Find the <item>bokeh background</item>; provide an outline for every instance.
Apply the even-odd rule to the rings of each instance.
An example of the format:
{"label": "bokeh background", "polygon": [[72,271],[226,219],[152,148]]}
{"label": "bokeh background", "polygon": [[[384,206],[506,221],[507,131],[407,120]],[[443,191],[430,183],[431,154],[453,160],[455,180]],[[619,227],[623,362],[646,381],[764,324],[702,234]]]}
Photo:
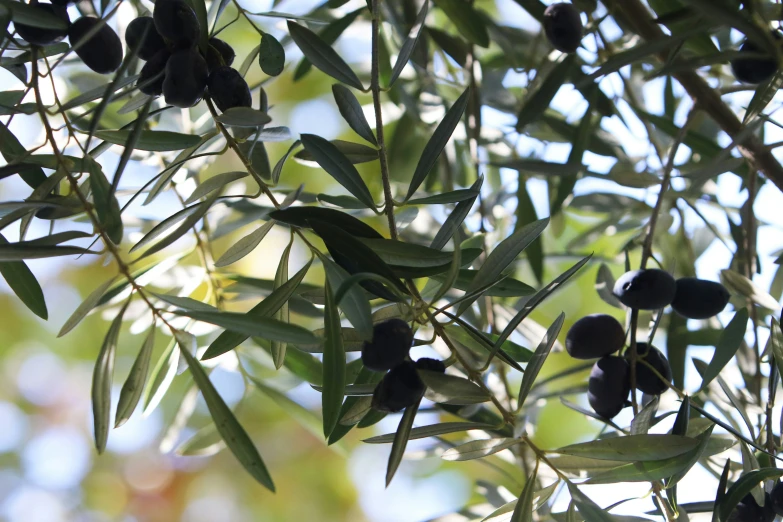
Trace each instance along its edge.
{"label": "bokeh background", "polygon": [[[264,351],[252,351],[258,366],[267,368],[270,385],[285,395],[265,394],[246,386],[231,354],[217,359],[211,379],[226,401],[237,408],[239,418],[259,448],[279,489],[273,495],[254,482],[227,451],[218,452],[213,438],[202,438],[182,456],[182,444],[210,422],[208,412],[185,374],[177,376],[160,405],[144,417],[138,410],[125,425],[111,431],[106,453],[98,457],[92,444],[90,390],[93,364],[116,307],[92,314],[64,338],[55,338],[63,322],[91,291],[115,273],[104,259],[59,259],[27,262],[43,286],[51,317],[45,323],[26,310],[0,278],[0,519],[10,522],[140,522],[287,521],[414,522],[432,519],[480,501],[481,479],[501,483],[516,495],[518,486],[501,463],[448,463],[439,459],[433,441],[411,441],[407,458],[388,490],[383,484],[389,447],[361,444],[362,437],[394,431],[400,416],[390,416],[370,430],[355,430],[339,444],[328,448],[319,434],[319,394],[295,379],[286,368],[275,374]],[[328,138],[356,138],[340,117],[331,95],[331,80],[315,69],[302,81],[293,83],[291,73],[301,54],[289,45],[286,73],[265,85],[275,124],[289,126],[294,135],[307,131]],[[623,270],[618,255],[630,232],[611,228],[587,233],[598,221],[594,214],[565,212],[559,235],[546,231],[548,280],[589,252],[608,264],[617,277]],[[541,400],[529,428],[540,447],[551,448],[592,438],[601,430],[599,424],[561,405],[559,393],[585,381],[585,371],[551,385],[551,398]],[[531,318],[532,327],[549,325],[562,310],[568,315],[563,332],[582,315],[601,312],[619,314],[599,299],[593,287],[598,264],[590,264],[573,283],[547,301]],[[773,261],[783,246],[781,234],[783,198],[774,188],[764,187],[758,197],[759,243],[762,271],[757,282],[779,299],[782,285]],[[132,305],[121,333],[115,372],[115,399],[146,333],[148,318]],[[229,268],[233,271],[260,278],[272,279],[288,234],[276,230],[268,235],[254,253]],[[357,71],[369,70],[369,22],[355,23],[335,44],[338,51]],[[150,206],[133,205],[126,248],[140,238],[150,221],[170,214],[180,204],[173,194],[165,193]],[[280,183],[290,189],[304,182],[307,192],[340,192],[328,176],[311,166],[289,161]],[[55,83],[58,95],[65,100],[106,81],[73,63],[59,70]],[[628,121],[639,126],[630,134],[615,117],[603,126],[633,155],[648,155],[651,168],[658,168],[640,123],[629,113]],[[697,266],[699,275],[712,280],[729,264],[731,253],[712,236],[705,238]],[[481,7],[510,25],[537,33],[539,25],[511,0],[478,0]],[[393,178],[407,181],[427,138],[413,133],[391,158]],[[239,63],[259,41],[258,35],[242,18],[220,35],[236,49]],[[521,137],[518,150],[558,162],[566,159],[570,146]],[[154,284],[164,287],[202,276],[196,255],[184,256],[179,267],[156,277]],[[737,177],[725,173],[714,188],[722,206],[737,209],[747,197]],[[621,189],[609,181],[586,179],[577,185],[578,195],[601,189],[653,202],[656,193],[641,189]],[[121,201],[158,171],[153,162],[134,162],[123,179]],[[36,116],[14,118],[10,128],[27,146],[43,142],[43,133]],[[242,5],[253,11],[307,12],[316,4],[300,0],[272,4],[266,0],[243,0]],[[552,105],[574,122],[583,114],[585,103],[568,87],[562,88]],[[704,500],[699,482],[713,477],[695,472],[680,486],[681,501]],[[533,179],[527,183],[539,216],[548,216],[546,185]],[[203,168],[201,178],[241,167],[234,157],[224,156]],[[13,177],[0,182],[2,200],[23,199],[27,189]],[[561,350],[552,353],[541,375],[545,377],[574,364]],[[427,234],[442,216],[421,214],[409,225],[409,232]],[[282,39],[286,35],[282,18],[256,17],[258,26]],[[490,185],[515,186],[517,173],[487,169]],[[250,223],[212,245],[218,255],[255,226]],[[121,34],[136,11],[129,5],[122,5],[112,23]],[[701,210],[723,234],[729,230],[724,215],[707,204]],[[484,125],[513,128],[507,116],[485,108]],[[608,173],[612,160],[586,153],[585,161],[594,172]],[[376,164],[365,164],[359,168],[374,192],[381,188]],[[389,103],[384,108],[389,132],[394,134],[403,110]],[[185,115],[172,110],[161,121],[159,129],[181,129]],[[490,210],[498,220],[512,220],[516,201],[507,201]],[[651,81],[644,89],[653,112],[660,103],[660,85]],[[196,186],[183,170],[174,180],[184,196]],[[523,74],[508,74],[503,83],[521,91],[528,81]],[[288,149],[288,142],[267,145],[273,163]],[[117,149],[99,158],[108,173],[118,163]],[[619,493],[608,488],[587,488],[607,503]],[[184,427],[176,420],[184,402],[195,409]],[[0,69],[0,85],[19,89],[17,79]],[[291,274],[307,261],[300,250],[292,253]],[[255,64],[247,77],[251,86],[266,79]],[[517,278],[535,284],[528,267],[521,262]],[[414,357],[443,351],[437,346],[414,348]],[[204,107],[190,109],[190,121],[204,121]],[[700,227],[695,215],[686,214],[686,226],[691,232]],[[363,0],[354,0],[340,8],[345,14],[362,6]],[[196,283],[186,294],[198,299],[206,290]],[[693,347],[692,354],[709,360],[711,349]],[[417,425],[436,421],[436,413],[420,414]],[[47,234],[46,225],[36,223],[29,237]],[[609,78],[601,85],[607,93],[622,86]],[[664,395],[661,408],[676,408],[674,396]],[[165,252],[190,250],[187,238]],[[156,342],[154,360],[167,344],[162,336]],[[19,237],[13,227],[2,231],[11,242]],[[306,280],[319,283],[320,269],[313,269]],[[739,92],[735,103],[747,103],[751,94]],[[608,34],[619,30],[609,18],[604,27]],[[231,305],[239,311],[256,302],[242,301]],[[520,334],[514,340],[526,346],[536,345]],[[237,11],[230,5],[223,19],[232,20]],[[434,122],[442,115],[436,111],[423,117]],[[316,328],[320,325],[302,316],[301,323]],[[116,118],[118,126],[130,121],[131,115]],[[584,405],[584,398],[576,393],[568,398]],[[681,124],[688,107],[682,107],[677,119]],[[586,39],[584,53],[594,52]],[[645,491],[634,486],[623,493]],[[381,230],[384,223],[367,220]],[[674,215],[666,223],[677,227]]]}

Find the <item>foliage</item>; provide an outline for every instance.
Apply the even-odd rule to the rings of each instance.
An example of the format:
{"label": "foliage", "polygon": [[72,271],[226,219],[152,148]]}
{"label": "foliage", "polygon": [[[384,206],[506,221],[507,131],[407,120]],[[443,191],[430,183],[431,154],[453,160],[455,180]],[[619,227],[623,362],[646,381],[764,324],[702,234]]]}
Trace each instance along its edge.
{"label": "foliage", "polygon": [[[768,1],[575,0],[587,24],[579,53],[557,52],[543,34],[507,25],[494,2],[453,0],[329,1],[302,15],[253,11],[237,2],[188,0],[200,27],[202,53],[208,39],[240,22],[255,28],[257,45],[237,62],[240,76],[264,78],[250,84],[254,105],[217,109],[208,90],[194,107],[178,109],[137,89],[140,60],[130,48],[115,74],[99,82],[95,74],[76,82],[74,42],[31,46],[19,37],[15,25],[61,31],[62,19],[14,0],[0,0],[1,66],[23,85],[0,93],[0,152],[5,160],[0,178],[25,182],[26,195],[0,202],[0,274],[30,312],[46,320],[51,309],[27,259],[96,257],[113,270],[72,313],[59,332],[65,336],[90,314],[106,310],[114,317],[95,361],[92,393],[96,450],[136,411],[155,409],[180,371],[187,371],[203,396],[214,424],[181,445],[198,448],[218,435],[245,470],[265,488],[275,491],[275,470],[207,377],[211,368],[231,360],[247,383],[302,418],[270,370],[286,371],[322,393],[321,428],[326,445],[378,423],[387,413],[373,408],[372,395],[382,376],[365,368],[354,354],[373,338],[373,325],[397,317],[413,325],[416,346],[430,345],[448,367],[447,373],[421,371],[426,393],[403,411],[397,432],[365,438],[368,444],[390,444],[386,483],[392,482],[410,439],[435,438],[437,454],[450,461],[483,459],[506,473],[463,509],[464,520],[615,520],[614,506],[602,507],[586,485],[646,482],[662,517],[673,521],[685,513],[714,512],[713,520],[725,520],[748,492],[761,502],[775,480],[781,431],[774,408],[783,357],[783,338],[777,318],[783,277],[779,267],[768,291],[756,282],[762,266],[774,268],[758,255],[755,198],[762,189],[783,189],[783,170],[762,133],[773,121],[779,72],[755,86],[735,85],[727,63],[738,58],[735,30],[780,61],[780,48],[768,30],[780,7]],[[543,371],[573,322],[557,292],[595,273],[595,293],[617,318],[625,314],[633,416],[629,423],[605,419],[583,408],[587,366],[571,362],[555,371]],[[612,289],[621,272],[651,263],[679,277],[696,276],[696,263],[714,241],[732,251],[731,263],[719,272],[736,312],[692,322],[666,308],[649,311],[626,308]],[[334,104],[352,132],[348,141],[305,132],[298,137],[275,121],[274,82],[294,90],[328,78]],[[596,440],[554,448],[542,447],[536,432],[542,405],[559,397],[567,408],[602,424]],[[636,393],[637,343],[651,345],[656,335],[672,369],[671,402]],[[115,375],[114,364],[124,322],[149,325],[128,375]],[[676,484],[698,466],[720,477],[702,503],[679,504]],[[370,30],[369,55],[358,61],[341,55],[335,42],[352,26]],[[719,176],[739,177],[749,197],[739,209],[723,205],[715,189]],[[121,1],[81,2],[70,10],[115,24]],[[29,144],[12,131],[13,121],[41,121],[44,142]],[[276,262],[274,277],[264,278],[242,262],[260,251]],[[538,0],[515,0],[514,13],[543,21],[545,5]],[[179,205],[157,219],[144,218],[143,206],[164,198]],[[139,166],[153,165],[156,173],[139,188],[122,177]],[[62,77],[85,86],[65,102],[56,86]],[[692,345],[716,347],[710,363],[687,356]],[[271,231],[287,233],[287,246],[278,252],[264,244]],[[641,132],[647,145],[638,151],[614,134]],[[439,413],[435,424],[417,424],[418,408]],[[110,396],[113,382],[123,382],[118,404],[112,413]],[[689,359],[702,378],[694,385],[684,379]],[[517,488],[510,503],[491,493],[501,487]],[[278,38],[260,21],[286,20]],[[746,107],[724,94],[753,91]],[[717,230],[714,215],[729,222],[730,235]],[[32,228],[45,222],[49,233],[32,238]],[[140,16],[149,6],[126,0]],[[183,401],[182,426],[193,412]],[[555,511],[556,500],[566,498],[566,510]],[[650,92],[663,102],[657,111]]]}

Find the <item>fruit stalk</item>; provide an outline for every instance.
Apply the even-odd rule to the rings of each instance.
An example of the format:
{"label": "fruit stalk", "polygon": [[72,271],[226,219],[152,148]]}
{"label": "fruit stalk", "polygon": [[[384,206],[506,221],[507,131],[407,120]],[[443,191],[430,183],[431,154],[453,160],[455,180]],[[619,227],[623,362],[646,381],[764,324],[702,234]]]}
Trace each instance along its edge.
{"label": "fruit stalk", "polygon": [[372,0],[371,4],[372,10],[371,67],[371,88],[376,124],[376,134],[379,150],[379,155],[385,203],[385,207],[391,239],[397,239],[397,233],[394,215],[394,208],[390,182],[390,178],[384,134],[381,103],[380,99],[379,60],[379,37],[380,23],[379,0]]}

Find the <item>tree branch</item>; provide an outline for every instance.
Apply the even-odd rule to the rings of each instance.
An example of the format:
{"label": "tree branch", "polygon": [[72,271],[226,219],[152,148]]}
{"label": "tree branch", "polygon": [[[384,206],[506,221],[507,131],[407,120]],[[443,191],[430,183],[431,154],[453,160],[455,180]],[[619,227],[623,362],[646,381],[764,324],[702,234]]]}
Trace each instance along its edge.
{"label": "tree branch", "polygon": [[[707,113],[732,139],[737,138],[744,127],[734,112],[722,100],[717,92],[696,72],[689,70],[672,72],[673,77],[682,85],[697,106]],[[606,4],[612,14],[619,17],[638,34],[648,41],[665,38],[665,34],[654,22],[650,13],[640,0],[606,0]],[[762,173],[783,192],[783,167],[770,151],[756,136],[751,135],[739,140],[738,147],[740,153],[748,160],[752,167]],[[663,52],[658,54],[660,61],[666,61],[668,53]]]}

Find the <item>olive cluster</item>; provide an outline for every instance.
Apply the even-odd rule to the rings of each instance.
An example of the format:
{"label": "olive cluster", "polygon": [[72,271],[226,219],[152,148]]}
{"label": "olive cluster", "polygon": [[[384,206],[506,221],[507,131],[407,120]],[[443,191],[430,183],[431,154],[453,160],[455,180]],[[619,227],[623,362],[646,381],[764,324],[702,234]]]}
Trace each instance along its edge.
{"label": "olive cluster", "polygon": [[125,37],[129,53],[136,49],[138,57],[147,62],[141,70],[137,85],[143,93],[154,96],[163,94],[166,104],[184,108],[192,106],[199,102],[207,91],[221,112],[239,106],[250,107],[252,102],[249,87],[240,73],[231,67],[236,54],[229,44],[215,37],[209,39],[206,52],[202,54],[197,46],[202,35],[195,12],[184,0],[157,0],[152,17],[144,16],[134,19],[128,26]]}
{"label": "olive cluster", "polygon": [[771,492],[765,493],[764,506],[759,506],[754,496],[750,493],[746,494],[737,505],[728,518],[728,522],[773,522],[776,516],[783,516],[783,483],[777,482],[772,489]]}
{"label": "olive cluster", "polygon": [[583,27],[580,14],[576,7],[569,3],[556,3],[547,7],[544,12],[543,23],[544,32],[551,45],[558,50],[565,53],[574,53],[581,43],[583,35]]}
{"label": "olive cluster", "polygon": [[[610,419],[617,415],[627,404],[627,400],[631,387],[629,356],[627,349],[624,356],[612,355],[624,348],[626,335],[623,327],[614,317],[604,314],[594,314],[578,319],[566,335],[566,350],[573,357],[579,359],[598,359],[593,366],[588,383],[588,400],[593,410],[602,417]],[[723,310],[729,299],[729,293],[720,283],[687,277],[676,280],[666,271],[655,269],[629,271],[617,280],[613,292],[620,302],[632,309],[655,310],[671,305],[675,311],[686,318],[703,319],[713,316]],[[659,395],[666,391],[672,378],[672,372],[667,359],[659,349],[640,341],[636,346],[638,360],[645,362],[636,366],[636,389],[648,395]]]}
{"label": "olive cluster", "polygon": [[42,46],[57,42],[63,39],[67,36],[75,52],[87,67],[100,74],[108,74],[118,69],[122,61],[122,44],[117,34],[104,20],[90,16],[84,16],[71,23],[66,6],[74,0],[53,0],[53,4],[43,2],[35,3],[31,7],[55,16],[66,22],[66,29],[60,29],[40,28],[19,23],[15,23],[16,32],[27,42],[34,45]]}
{"label": "olive cluster", "polygon": [[384,412],[397,412],[415,404],[422,398],[427,387],[418,375],[418,369],[445,373],[445,364],[441,361],[429,358],[421,358],[414,362],[407,358],[413,342],[413,333],[409,325],[401,319],[391,319],[374,325],[372,340],[364,343],[361,356],[364,366],[372,371],[387,372],[375,388],[372,401],[372,408]]}

